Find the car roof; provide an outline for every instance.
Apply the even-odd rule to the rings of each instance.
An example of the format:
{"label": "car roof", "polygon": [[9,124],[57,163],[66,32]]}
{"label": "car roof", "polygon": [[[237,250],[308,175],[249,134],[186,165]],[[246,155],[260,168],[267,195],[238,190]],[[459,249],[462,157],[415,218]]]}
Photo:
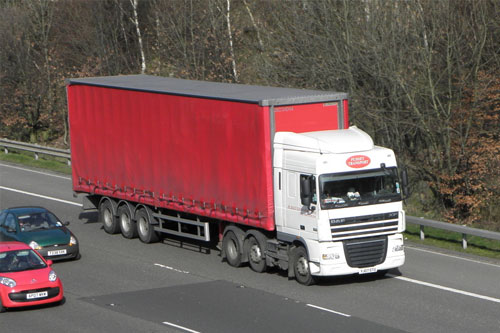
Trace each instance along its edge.
{"label": "car roof", "polygon": [[10,212],[15,214],[16,216],[30,214],[46,212],[50,212],[48,210],[42,207],[34,206],[26,206],[24,207],[13,207],[3,210],[3,212]]}
{"label": "car roof", "polygon": [[21,242],[13,241],[9,241],[7,242],[0,242],[0,253],[3,252],[18,250],[32,249],[26,244]]}

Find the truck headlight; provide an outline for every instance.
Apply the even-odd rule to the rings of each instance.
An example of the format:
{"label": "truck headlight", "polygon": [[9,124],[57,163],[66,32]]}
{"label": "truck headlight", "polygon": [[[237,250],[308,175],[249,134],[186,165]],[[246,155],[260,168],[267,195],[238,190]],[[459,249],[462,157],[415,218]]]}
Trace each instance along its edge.
{"label": "truck headlight", "polygon": [[336,260],[340,258],[340,255],[337,253],[326,253],[322,254],[322,259],[325,260]]}
{"label": "truck headlight", "polygon": [[39,250],[43,248],[35,241],[31,241],[29,244],[30,247],[35,250]]}
{"label": "truck headlight", "polygon": [[0,284],[2,284],[11,288],[15,287],[16,285],[16,284],[15,280],[8,278],[4,277],[0,277]]}
{"label": "truck headlight", "polygon": [[404,245],[402,244],[397,245],[393,246],[393,247],[392,251],[395,252],[403,251],[404,249]]}

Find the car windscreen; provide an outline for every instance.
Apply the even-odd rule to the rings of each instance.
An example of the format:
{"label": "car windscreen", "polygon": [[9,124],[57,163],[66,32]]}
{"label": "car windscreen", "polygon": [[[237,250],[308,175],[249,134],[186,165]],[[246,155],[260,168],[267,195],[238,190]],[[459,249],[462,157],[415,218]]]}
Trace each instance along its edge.
{"label": "car windscreen", "polygon": [[46,229],[62,227],[63,225],[54,215],[49,212],[37,212],[35,213],[25,214],[17,216],[19,223],[20,230],[23,232],[37,230],[42,229]]}
{"label": "car windscreen", "polygon": [[47,267],[46,263],[40,257],[36,252],[30,249],[26,249],[24,250],[19,250],[3,252],[0,253],[0,273],[18,272],[19,271],[38,269]]}
{"label": "car windscreen", "polygon": [[400,185],[396,168],[386,168],[373,170],[357,172],[333,174],[324,174],[319,176],[320,201],[322,209],[332,209],[382,203],[397,201],[402,200]]}

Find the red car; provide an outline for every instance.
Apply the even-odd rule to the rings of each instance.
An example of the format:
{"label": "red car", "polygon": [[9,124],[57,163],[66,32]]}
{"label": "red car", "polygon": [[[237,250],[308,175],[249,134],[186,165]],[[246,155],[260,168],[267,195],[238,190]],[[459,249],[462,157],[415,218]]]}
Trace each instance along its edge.
{"label": "red car", "polygon": [[0,312],[5,311],[5,308],[30,306],[56,302],[62,303],[64,299],[63,290],[63,285],[53,269],[51,268],[52,260],[46,260],[37,252],[24,243],[18,242],[0,242]]}

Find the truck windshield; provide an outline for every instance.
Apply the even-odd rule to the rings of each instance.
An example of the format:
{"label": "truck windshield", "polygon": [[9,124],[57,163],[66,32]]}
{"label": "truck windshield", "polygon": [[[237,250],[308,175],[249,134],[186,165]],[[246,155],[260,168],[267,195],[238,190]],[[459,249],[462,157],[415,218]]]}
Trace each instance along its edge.
{"label": "truck windshield", "polygon": [[367,171],[333,174],[328,174],[320,175],[319,180],[320,202],[322,209],[332,209],[398,201],[402,200],[401,193],[401,189],[396,168],[386,168]]}

